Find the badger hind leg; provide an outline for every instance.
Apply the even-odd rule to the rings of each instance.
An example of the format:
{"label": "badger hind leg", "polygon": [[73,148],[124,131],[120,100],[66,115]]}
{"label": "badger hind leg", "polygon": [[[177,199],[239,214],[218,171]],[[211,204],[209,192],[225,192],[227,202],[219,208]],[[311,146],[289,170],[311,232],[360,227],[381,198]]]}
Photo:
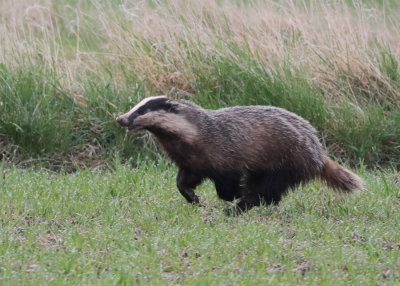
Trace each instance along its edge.
{"label": "badger hind leg", "polygon": [[235,215],[249,210],[255,206],[259,206],[264,199],[264,192],[268,181],[268,177],[266,176],[265,172],[248,172],[245,178],[245,183],[241,191],[241,200],[237,203],[236,208],[231,209],[226,212],[229,215]]}
{"label": "badger hind leg", "polygon": [[245,188],[241,201],[237,205],[238,210],[242,212],[249,210],[254,206],[258,206],[263,203],[268,204],[277,204],[282,200],[282,195],[286,193],[289,188],[294,187],[302,181],[308,180],[305,176],[301,176],[302,173],[294,169],[278,169],[280,170],[257,172],[250,172],[247,174]]}
{"label": "badger hind leg", "polygon": [[277,204],[281,201],[282,197],[287,191],[288,189],[296,186],[302,182],[307,182],[311,177],[305,173],[304,170],[298,170],[294,168],[284,168],[268,172],[264,175],[262,198],[266,204]]}
{"label": "badger hind leg", "polygon": [[233,200],[241,197],[240,186],[240,184],[241,174],[223,174],[225,175],[215,176],[213,179],[216,188],[217,194],[221,199],[228,201],[233,201]]}

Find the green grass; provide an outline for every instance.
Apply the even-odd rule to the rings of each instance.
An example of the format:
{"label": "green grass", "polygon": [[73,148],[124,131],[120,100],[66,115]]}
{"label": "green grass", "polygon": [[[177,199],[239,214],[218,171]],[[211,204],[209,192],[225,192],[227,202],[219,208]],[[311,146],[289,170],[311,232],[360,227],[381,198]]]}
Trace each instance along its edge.
{"label": "green grass", "polygon": [[399,8],[396,1],[304,1],[254,1],[208,1],[202,5],[180,0],[132,2],[110,1],[85,2],[65,0],[33,3],[21,1],[14,5],[1,4],[0,15],[1,52],[0,57],[0,146],[11,162],[26,166],[25,162],[39,161],[48,168],[74,170],[76,165],[96,166],[105,162],[111,162],[117,153],[124,159],[136,162],[138,157],[155,153],[149,137],[135,136],[127,133],[115,123],[114,118],[120,113],[125,112],[146,96],[166,94],[174,98],[186,98],[212,109],[234,105],[267,104],[283,107],[304,117],[316,127],[330,154],[354,165],[361,161],[368,167],[383,166],[400,167],[400,52],[398,48]]}
{"label": "green grass", "polygon": [[217,199],[213,185],[207,181],[197,190],[203,206],[197,207],[187,204],[175,188],[176,169],[165,161],[160,160],[155,163],[140,163],[135,170],[117,163],[112,172],[81,170],[73,174],[54,174],[44,171],[20,170],[8,165],[0,164],[0,224],[0,285],[75,285],[79,284],[114,285],[146,284],[151,285],[181,284],[186,285],[257,285],[263,284],[364,285],[397,285],[400,274],[399,230],[400,218],[398,176],[393,172],[361,171],[366,183],[366,190],[358,194],[346,196],[336,194],[319,182],[308,184],[289,193],[278,207],[264,206],[237,217],[226,217],[222,209],[228,205]]}
{"label": "green grass", "polygon": [[[38,158],[43,161],[50,160],[47,164],[49,168],[57,168],[65,162],[75,162],[79,165],[113,160],[116,154],[120,154],[122,158],[132,158],[134,162],[141,153],[152,154],[154,144],[146,144],[148,137],[128,133],[117,125],[114,119],[118,113],[127,111],[142,98],[146,96],[149,83],[145,81],[128,83],[123,87],[117,87],[110,83],[103,83],[96,78],[89,82],[81,94],[74,94],[64,91],[53,74],[38,74],[31,71],[19,72],[9,71],[4,65],[0,75],[0,143],[4,142],[9,152],[16,154],[15,163],[31,158]],[[400,107],[386,98],[380,103],[378,97],[360,100],[357,105],[349,99],[351,87],[342,91],[349,94],[349,98],[345,97],[339,101],[323,95],[321,89],[300,76],[301,72],[286,67],[279,73],[271,74],[245,53],[240,54],[237,50],[238,59],[234,60],[230,58],[210,58],[208,64],[214,68],[204,73],[198,71],[199,81],[193,85],[194,94],[187,97],[204,107],[213,109],[237,105],[272,105],[285,108],[307,119],[319,132],[319,136],[329,150],[330,154],[355,164],[361,160],[370,168],[378,164],[385,165],[399,166],[400,146]]]}

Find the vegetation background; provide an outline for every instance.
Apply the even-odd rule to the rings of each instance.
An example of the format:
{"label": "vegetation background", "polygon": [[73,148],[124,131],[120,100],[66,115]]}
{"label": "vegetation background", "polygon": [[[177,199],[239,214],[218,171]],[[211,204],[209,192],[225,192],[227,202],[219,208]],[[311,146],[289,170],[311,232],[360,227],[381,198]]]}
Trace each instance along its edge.
{"label": "vegetation background", "polygon": [[[396,0],[148,0],[138,1],[116,0],[0,0],[0,285],[120,284],[249,285],[266,284],[371,285],[398,284],[400,277],[400,192],[399,188],[400,148],[400,2]],[[210,109],[236,105],[268,104],[283,107],[308,119],[318,130],[319,136],[331,156],[348,166],[353,166],[366,182],[366,190],[356,195],[338,196],[317,181],[290,191],[279,207],[266,206],[237,217],[226,217],[222,210],[227,204],[218,200],[212,184],[207,181],[199,190],[203,207],[187,206],[176,189],[174,179],[176,169],[163,156],[150,135],[143,133],[134,135],[117,126],[114,118],[145,97],[159,94],[188,99]]]}
{"label": "vegetation background", "polygon": [[386,164],[400,166],[400,80],[399,73],[400,39],[399,2],[394,0],[272,1],[180,1],[176,0],[160,1],[92,1],[1,0],[0,5],[0,145],[4,155],[21,165],[38,160],[48,162],[54,168],[67,162],[97,164],[114,159],[118,152],[121,158],[136,158],[140,154],[153,154],[154,144],[150,144],[148,134],[134,137],[118,127],[114,120],[117,114],[126,111],[145,96],[166,94],[174,98],[191,99],[208,109],[235,105],[268,104],[283,107],[308,119],[318,130],[331,155],[356,164],[362,161],[369,167]]}

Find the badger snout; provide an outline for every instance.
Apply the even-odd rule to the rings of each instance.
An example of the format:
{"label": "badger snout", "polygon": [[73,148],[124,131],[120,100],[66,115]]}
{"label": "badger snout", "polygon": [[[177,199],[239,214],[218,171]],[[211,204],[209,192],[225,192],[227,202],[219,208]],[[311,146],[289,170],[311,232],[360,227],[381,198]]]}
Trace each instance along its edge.
{"label": "badger snout", "polygon": [[116,118],[116,121],[123,127],[128,127],[129,125],[129,121],[126,117],[122,116],[120,116]]}
{"label": "badger snout", "polygon": [[135,131],[141,129],[141,126],[138,125],[133,123],[133,122],[129,117],[122,115],[118,117],[117,116],[116,121],[123,127],[127,127],[129,131]]}

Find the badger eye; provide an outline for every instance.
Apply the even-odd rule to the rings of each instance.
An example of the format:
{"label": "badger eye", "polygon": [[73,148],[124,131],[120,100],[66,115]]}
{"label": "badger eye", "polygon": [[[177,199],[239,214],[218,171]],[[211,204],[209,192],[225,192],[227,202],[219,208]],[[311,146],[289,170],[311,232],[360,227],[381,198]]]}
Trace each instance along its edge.
{"label": "badger eye", "polygon": [[143,115],[144,114],[144,110],[138,110],[138,113],[139,115]]}

